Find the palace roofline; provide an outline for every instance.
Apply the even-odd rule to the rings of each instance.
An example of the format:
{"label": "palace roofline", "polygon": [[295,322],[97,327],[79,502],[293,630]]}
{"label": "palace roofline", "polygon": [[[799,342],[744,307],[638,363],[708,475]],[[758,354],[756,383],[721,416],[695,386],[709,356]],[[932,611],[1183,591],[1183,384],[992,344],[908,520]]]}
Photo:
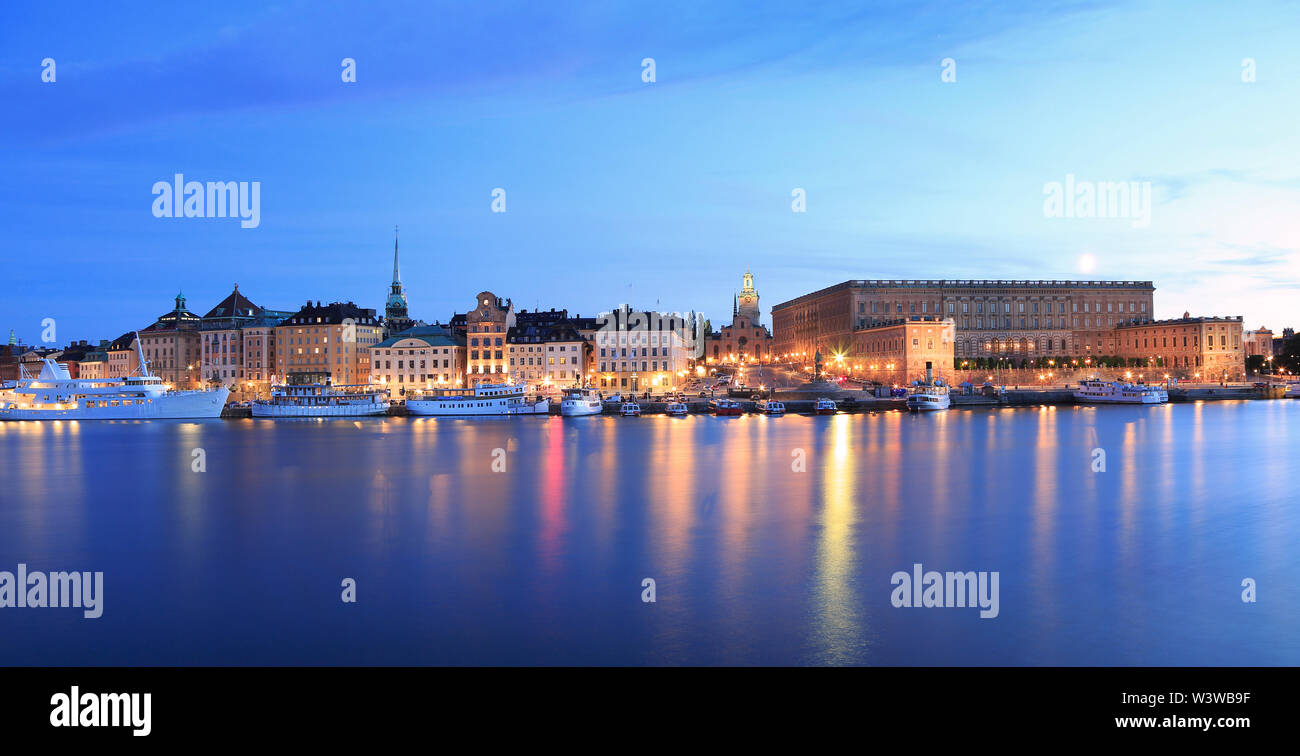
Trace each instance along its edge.
{"label": "palace roofline", "polygon": [[1155,289],[1153,281],[1057,280],[963,279],[856,279],[845,281],[772,306],[773,312],[788,306],[835,291],[851,288],[917,289],[951,289],[995,287],[1037,289],[1071,288],[1102,289]]}

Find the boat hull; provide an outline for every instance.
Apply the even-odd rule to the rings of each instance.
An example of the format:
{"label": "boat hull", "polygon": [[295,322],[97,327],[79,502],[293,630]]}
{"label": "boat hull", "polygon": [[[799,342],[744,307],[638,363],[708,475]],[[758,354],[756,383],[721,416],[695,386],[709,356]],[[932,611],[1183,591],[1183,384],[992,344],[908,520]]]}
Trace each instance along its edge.
{"label": "boat hull", "polygon": [[908,398],[907,403],[908,410],[918,412],[947,410],[950,406],[950,400],[946,396],[941,398],[921,397],[914,396]]}
{"label": "boat hull", "polygon": [[1080,396],[1076,394],[1074,398],[1077,403],[1086,404],[1108,404],[1131,405],[1152,405],[1166,403],[1167,399],[1159,398],[1151,396],[1146,396],[1134,398],[1111,398],[1089,397]]}
{"label": "boat hull", "polygon": [[229,395],[229,389],[222,388],[208,391],[191,391],[173,392],[146,399],[134,400],[128,405],[89,408],[81,406],[58,410],[48,409],[9,407],[0,410],[0,420],[22,421],[29,420],[101,420],[178,419],[218,419]]}
{"label": "boat hull", "polygon": [[603,408],[600,403],[593,404],[582,402],[562,401],[561,406],[561,415],[565,417],[574,417],[598,415],[603,413]]}
{"label": "boat hull", "polygon": [[[444,417],[506,416],[529,415],[549,415],[549,399],[533,403],[511,405],[505,402],[444,402],[420,400],[416,401],[408,401],[406,405],[409,414],[419,416]],[[488,406],[454,406],[458,404],[462,405],[477,404]]]}
{"label": "boat hull", "polygon": [[252,406],[252,417],[257,418],[317,418],[340,417],[380,416],[388,414],[387,404],[375,404],[371,403],[312,406],[301,406],[264,404],[255,402]]}

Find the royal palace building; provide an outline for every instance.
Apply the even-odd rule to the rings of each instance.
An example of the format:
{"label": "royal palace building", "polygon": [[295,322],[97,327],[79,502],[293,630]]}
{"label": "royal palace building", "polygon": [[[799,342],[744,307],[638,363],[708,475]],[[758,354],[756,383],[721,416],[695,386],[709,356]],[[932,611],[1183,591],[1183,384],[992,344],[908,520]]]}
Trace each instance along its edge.
{"label": "royal palace building", "polygon": [[772,309],[774,348],[778,359],[809,359],[819,350],[825,355],[853,353],[855,332],[883,321],[918,316],[952,319],[954,326],[954,358],[1003,357],[1030,359],[1040,356],[1081,357],[1118,354],[1115,326],[1122,322],[1152,317],[1154,285],[1149,281],[980,280],[850,280],[777,305]]}

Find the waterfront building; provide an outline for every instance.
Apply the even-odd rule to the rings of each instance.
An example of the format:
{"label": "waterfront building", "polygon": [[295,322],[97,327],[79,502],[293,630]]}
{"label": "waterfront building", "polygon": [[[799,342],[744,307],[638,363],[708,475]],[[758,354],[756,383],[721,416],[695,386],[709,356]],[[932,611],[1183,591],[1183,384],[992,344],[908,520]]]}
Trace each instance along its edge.
{"label": "waterfront building", "polygon": [[19,368],[21,361],[21,356],[26,349],[24,345],[17,342],[11,329],[9,344],[0,348],[0,381],[11,381],[16,380],[20,377]]}
{"label": "waterfront building", "polygon": [[329,383],[336,385],[360,385],[368,382],[371,368],[370,349],[383,340],[383,327],[374,309],[361,308],[352,302],[335,302],[325,305],[309,302],[274,329],[274,345],[276,357],[276,382]]}
{"label": "waterfront building", "polygon": [[679,388],[695,365],[696,355],[695,317],[672,313],[633,310],[625,303],[615,310],[599,315],[600,326],[595,335],[595,341],[598,387],[610,391],[660,391]]}
{"label": "waterfront building", "polygon": [[201,335],[201,362],[204,381],[211,385],[220,385],[230,389],[233,395],[242,399],[269,397],[274,366],[274,328],[294,313],[288,311],[268,310],[247,299],[235,284],[232,293],[202,317],[199,328]]}
{"label": "waterfront building", "polygon": [[269,399],[276,378],[277,352],[275,348],[276,329],[293,313],[265,310],[252,321],[246,324],[240,329],[244,359],[243,365],[245,386],[252,395],[261,399]]}
{"label": "waterfront building", "polygon": [[397,234],[395,229],[392,279],[389,292],[386,299],[384,320],[385,336],[390,337],[422,324],[410,318],[407,298],[400,277],[400,271]]}
{"label": "waterfront building", "polygon": [[527,323],[526,313],[520,312],[517,324],[508,331],[506,341],[510,373],[515,381],[543,391],[557,390],[564,387],[582,386],[592,346],[565,318],[539,325]]}
{"label": "waterfront building", "polygon": [[954,374],[953,342],[956,334],[956,326],[952,319],[931,315],[876,320],[863,320],[854,332],[851,351],[823,353],[823,371],[828,374],[850,375],[886,384],[904,384],[927,378],[927,367],[932,378],[952,383]]}
{"label": "waterfront building", "polygon": [[72,379],[79,379],[84,377],[81,372],[81,364],[87,355],[95,348],[85,340],[71,342],[67,347],[57,351],[56,355],[50,355],[60,364],[67,368],[69,375]]}
{"label": "waterfront building", "polygon": [[79,365],[79,378],[89,380],[103,380],[107,378],[108,356],[107,352],[108,344],[107,340],[101,340],[98,345],[92,347],[84,353]]}
{"label": "waterfront building", "polygon": [[467,344],[466,373],[466,386],[471,387],[480,383],[508,383],[511,379],[505,341],[511,328],[516,325],[516,314],[511,300],[499,297],[485,290],[477,295],[475,308],[464,314],[462,321]]}
{"label": "waterfront building", "polygon": [[772,335],[759,321],[758,294],[754,288],[752,273],[745,271],[741,293],[734,298],[731,323],[705,335],[704,360],[708,365],[740,365],[770,362],[774,360],[774,341]]}
{"label": "waterfront building", "polygon": [[1118,346],[1113,328],[1122,321],[1152,316],[1154,284],[1147,281],[980,280],[849,280],[777,305],[773,309],[774,350],[785,359],[808,360],[819,350],[824,354],[849,352],[857,323],[890,317],[933,316],[950,318],[955,322],[954,353],[956,359],[988,358],[1085,357],[1116,354]]}
{"label": "waterfront building", "polygon": [[173,310],[158,317],[153,324],[139,331],[140,346],[152,374],[161,378],[163,382],[181,390],[196,389],[202,384],[201,360],[201,339],[198,331],[200,317],[186,308],[186,299],[182,292],[177,294]]}
{"label": "waterfront building", "polygon": [[515,327],[555,327],[569,320],[567,310],[551,308],[547,310],[538,309],[531,311],[525,309],[516,311],[515,316]]}
{"label": "waterfront building", "polygon": [[1242,317],[1193,317],[1185,312],[1182,318],[1163,320],[1133,320],[1118,325],[1115,330],[1121,357],[1140,360],[1145,367],[1177,370],[1180,377],[1198,377],[1211,380],[1243,378],[1245,374]]}
{"label": "waterfront building", "polygon": [[1244,357],[1261,356],[1266,359],[1273,356],[1275,352],[1273,332],[1265,326],[1255,330],[1244,330],[1243,336]]}
{"label": "waterfront building", "polygon": [[436,324],[416,327],[389,337],[369,349],[371,383],[385,385],[393,397],[403,395],[408,389],[426,389],[444,387],[462,387],[465,375],[466,344],[464,337],[455,336],[449,328]]}
{"label": "waterfront building", "polygon": [[584,317],[579,314],[565,320],[565,324],[575,330],[578,334],[591,348],[586,350],[586,361],[583,367],[583,385],[588,386],[593,385],[597,379],[596,372],[597,366],[595,345],[598,333],[604,323],[599,317]]}
{"label": "waterfront building", "polygon": [[140,369],[135,332],[127,332],[108,344],[106,349],[105,379],[116,379],[139,374]]}

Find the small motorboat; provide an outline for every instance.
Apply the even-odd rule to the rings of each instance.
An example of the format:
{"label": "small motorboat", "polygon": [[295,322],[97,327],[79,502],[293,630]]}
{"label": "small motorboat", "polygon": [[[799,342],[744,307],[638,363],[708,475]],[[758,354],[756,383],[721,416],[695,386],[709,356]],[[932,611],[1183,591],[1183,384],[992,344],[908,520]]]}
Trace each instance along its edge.
{"label": "small motorboat", "polygon": [[771,415],[783,415],[785,411],[784,403],[773,400],[763,400],[758,403],[757,408],[760,413]]}
{"label": "small motorboat", "polygon": [[679,402],[673,402],[666,405],[665,413],[670,416],[679,417],[684,417],[690,413],[686,404]]}
{"label": "small motorboat", "polygon": [[630,416],[637,417],[641,414],[641,407],[635,402],[624,402],[620,408],[620,415],[626,417]]}
{"label": "small motorboat", "polygon": [[837,410],[837,405],[833,400],[824,397],[816,400],[815,409],[815,414],[822,415],[826,415],[835,414]]}
{"label": "small motorboat", "polygon": [[720,398],[710,403],[715,415],[720,416],[738,416],[742,414],[742,409],[740,403],[734,400],[725,398]]}

